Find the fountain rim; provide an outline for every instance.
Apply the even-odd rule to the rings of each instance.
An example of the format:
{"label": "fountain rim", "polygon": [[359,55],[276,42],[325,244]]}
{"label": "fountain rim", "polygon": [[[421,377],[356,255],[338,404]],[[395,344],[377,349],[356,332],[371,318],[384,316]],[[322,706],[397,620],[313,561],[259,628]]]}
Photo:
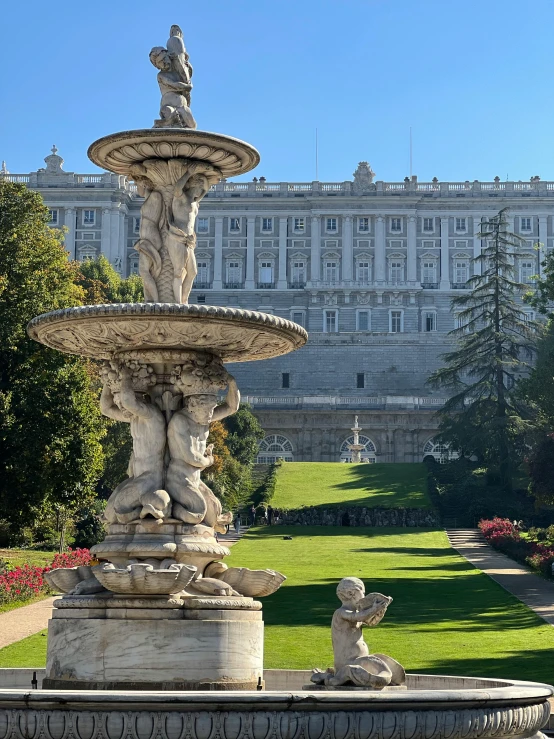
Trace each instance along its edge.
{"label": "fountain rim", "polygon": [[0,690],[0,706],[8,701],[11,707],[46,708],[50,706],[67,710],[91,708],[137,710],[143,711],[152,708],[173,710],[185,707],[189,710],[301,710],[343,711],[384,710],[461,709],[491,707],[518,706],[525,707],[545,701],[554,694],[554,688],[548,684],[523,681],[497,681],[506,683],[505,687],[465,689],[461,688],[416,690],[412,689],[397,692],[343,691],[165,691],[101,690],[36,690],[6,689]]}
{"label": "fountain rim", "polygon": [[[256,148],[243,140],[223,134],[187,128],[173,128],[172,127],[129,130],[105,135],[92,143],[87,150],[87,155],[92,162],[101,168],[120,174],[129,175],[129,169],[132,164],[151,159],[191,158],[209,162],[221,170],[223,177],[237,176],[249,172],[260,163],[260,155]],[[167,147],[146,153],[139,149],[144,146],[151,147]],[[188,146],[188,150],[179,151],[173,147]]]}

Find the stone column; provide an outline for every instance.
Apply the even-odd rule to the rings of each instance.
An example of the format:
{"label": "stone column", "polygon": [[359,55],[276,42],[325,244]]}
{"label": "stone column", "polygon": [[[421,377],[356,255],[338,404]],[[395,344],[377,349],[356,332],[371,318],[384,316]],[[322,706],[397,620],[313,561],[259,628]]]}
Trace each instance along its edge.
{"label": "stone column", "polygon": [[288,217],[283,217],[279,219],[279,257],[278,278],[277,289],[287,289],[287,235]]}
{"label": "stone column", "polygon": [[250,215],[247,219],[247,241],[246,264],[246,277],[245,288],[252,290],[255,288],[254,272],[255,258],[254,250],[255,222],[256,218]]}
{"label": "stone column", "polygon": [[213,289],[222,290],[222,278],[223,254],[222,252],[223,240],[222,236],[223,232],[223,217],[217,216],[215,219],[215,241],[214,258]]}
{"label": "stone column", "polygon": [[540,215],[538,218],[539,223],[538,228],[539,254],[539,274],[541,278],[544,277],[544,268],[542,267],[542,263],[545,259],[547,246],[547,215]]}
{"label": "stone column", "polygon": [[320,280],[321,270],[321,254],[320,231],[320,216],[313,216],[311,223],[311,261],[310,278],[312,282],[315,280]]}
{"label": "stone column", "polygon": [[125,277],[126,265],[126,214],[124,211],[123,207],[120,207],[119,214],[119,231],[118,252],[116,256],[121,258],[121,275]]}
{"label": "stone column", "polygon": [[351,215],[346,215],[343,220],[342,256],[342,281],[351,281],[353,273],[353,220]]}
{"label": "stone column", "polygon": [[417,223],[415,214],[408,217],[407,234],[407,280],[410,285],[414,285],[417,281],[417,234],[416,225]]}
{"label": "stone column", "polygon": [[102,208],[101,240],[101,252],[109,261],[110,259],[111,227],[111,208]]}
{"label": "stone column", "polygon": [[112,206],[110,213],[110,250],[107,256],[111,264],[113,265],[118,254],[120,237],[120,227],[119,204]]}
{"label": "stone column", "polygon": [[75,208],[65,208],[64,225],[68,229],[64,239],[64,244],[65,248],[69,254],[70,259],[77,259],[75,238],[76,212]]}
{"label": "stone column", "polygon": [[[474,231],[473,242],[473,257],[476,258],[481,255],[481,239],[477,235],[481,229],[481,215],[474,215],[473,218]],[[482,275],[482,264],[478,262],[473,262],[473,275]]]}
{"label": "stone column", "polygon": [[441,266],[440,289],[443,290],[450,290],[450,269],[449,246],[449,217],[441,217]]}
{"label": "stone column", "polygon": [[382,284],[386,281],[386,266],[385,231],[385,219],[383,215],[378,215],[375,222],[375,281]]}

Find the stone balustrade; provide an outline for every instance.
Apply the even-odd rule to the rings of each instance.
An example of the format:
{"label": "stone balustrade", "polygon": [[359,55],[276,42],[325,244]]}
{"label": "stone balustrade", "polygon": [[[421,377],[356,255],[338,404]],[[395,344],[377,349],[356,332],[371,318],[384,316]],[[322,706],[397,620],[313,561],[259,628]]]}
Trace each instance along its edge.
{"label": "stone balustrade", "polygon": [[444,405],[447,400],[443,398],[408,396],[382,396],[378,397],[362,396],[336,396],[322,395],[300,396],[260,396],[248,395],[243,397],[243,401],[256,408],[285,408],[289,409],[318,408],[327,408],[344,409],[355,408],[360,409],[364,408],[371,409],[413,409],[433,410]]}

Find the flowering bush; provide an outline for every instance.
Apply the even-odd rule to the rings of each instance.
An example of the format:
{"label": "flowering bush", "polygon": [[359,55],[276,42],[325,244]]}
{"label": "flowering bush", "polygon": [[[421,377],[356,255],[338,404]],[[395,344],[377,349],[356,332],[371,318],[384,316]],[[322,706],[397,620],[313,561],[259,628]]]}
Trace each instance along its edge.
{"label": "flowering bush", "polygon": [[87,565],[90,563],[91,557],[90,550],[82,548],[78,548],[64,553],[58,554],[55,556],[50,568],[51,569],[62,568],[71,568],[71,567]]}
{"label": "flowering bush", "polygon": [[11,569],[8,563],[0,573],[0,605],[17,601],[23,601],[46,592],[48,586],[43,577],[44,573],[52,569],[63,567],[71,567],[88,564],[92,558],[88,549],[77,549],[61,554],[57,554],[54,558],[51,565],[43,567],[26,564]]}
{"label": "flowering bush", "polygon": [[[484,536],[491,545],[516,560],[540,572],[544,575],[550,577],[552,576],[552,565],[554,561],[554,546],[545,544],[541,542],[523,538],[517,526],[508,519],[502,519],[497,517],[491,520],[483,520],[479,522],[479,526]],[[536,533],[540,530],[535,530],[535,539]]]}

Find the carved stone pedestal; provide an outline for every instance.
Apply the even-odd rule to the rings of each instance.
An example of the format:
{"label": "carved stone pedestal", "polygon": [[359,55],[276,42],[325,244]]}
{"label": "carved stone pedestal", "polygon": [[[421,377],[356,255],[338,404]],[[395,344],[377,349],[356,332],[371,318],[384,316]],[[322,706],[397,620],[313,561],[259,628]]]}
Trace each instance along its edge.
{"label": "carved stone pedestal", "polygon": [[135,598],[108,594],[101,596],[68,596],[58,601],[49,628],[47,668],[43,687],[47,689],[94,690],[108,689],[147,690],[255,690],[263,676],[263,623],[260,603],[246,597],[186,597],[184,601],[177,596]]}

